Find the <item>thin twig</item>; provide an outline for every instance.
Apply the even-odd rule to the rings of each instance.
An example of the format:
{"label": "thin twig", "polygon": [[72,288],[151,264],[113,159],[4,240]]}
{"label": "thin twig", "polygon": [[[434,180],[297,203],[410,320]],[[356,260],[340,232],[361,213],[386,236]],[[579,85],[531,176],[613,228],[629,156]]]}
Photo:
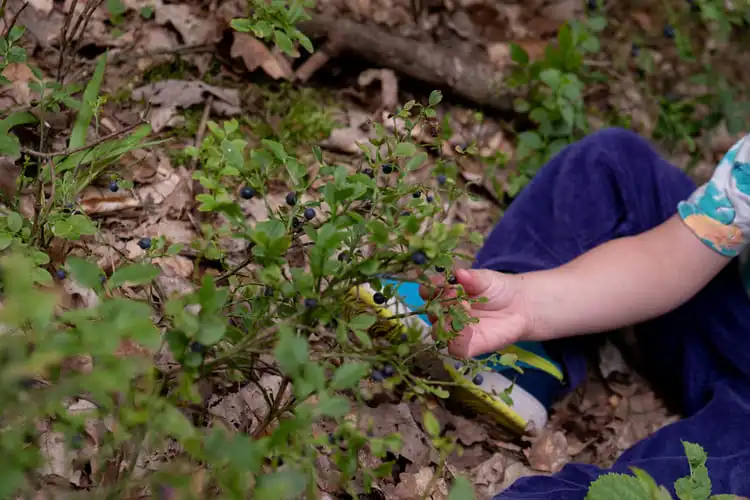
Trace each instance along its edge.
{"label": "thin twig", "polygon": [[[11,21],[6,28],[3,37],[7,37],[10,33],[11,29],[15,26],[19,17],[29,4],[28,2],[24,2],[20,9],[15,13]],[[0,10],[3,14],[0,14],[0,18],[3,16],[5,8],[5,0]]]}
{"label": "thin twig", "polygon": [[71,20],[74,15],[78,0],[73,0],[70,9],[65,17],[65,20],[61,29],[60,36],[60,49],[56,76],[56,80],[60,83],[62,76],[62,69],[67,49],[68,40],[67,35]]}
{"label": "thin twig", "polygon": [[66,156],[92,148],[101,144],[102,143],[127,133],[133,130],[145,122],[141,121],[133,125],[131,125],[125,128],[104,136],[97,140],[89,144],[73,149],[47,153],[33,150],[28,148],[22,148],[22,152],[31,156],[42,158],[49,158],[61,156]]}
{"label": "thin twig", "polygon": [[[215,97],[211,94],[206,101],[196,134],[195,145],[194,143],[195,148],[200,149],[202,143],[204,138],[208,120],[211,114],[213,104]],[[192,170],[195,166],[197,159],[194,157],[190,159],[188,166],[188,170]]]}

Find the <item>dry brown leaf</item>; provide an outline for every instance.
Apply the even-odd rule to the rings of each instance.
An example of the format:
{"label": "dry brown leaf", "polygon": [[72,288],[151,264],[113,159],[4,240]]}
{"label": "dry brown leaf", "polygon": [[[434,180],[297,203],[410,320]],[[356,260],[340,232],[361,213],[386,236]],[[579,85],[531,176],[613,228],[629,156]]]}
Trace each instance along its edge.
{"label": "dry brown leaf", "polygon": [[398,103],[398,81],[395,72],[389,69],[371,69],[362,72],[358,77],[358,85],[362,87],[367,87],[376,80],[380,80],[381,91],[380,108],[390,110],[395,109]]}
{"label": "dry brown leaf", "polygon": [[[427,489],[431,484],[433,478],[434,472],[431,467],[422,467],[415,473],[403,473],[399,475],[400,483],[392,490],[391,497],[395,500],[418,500],[424,498],[425,494],[428,493]],[[448,488],[444,479],[440,478],[433,484],[434,488],[428,498],[435,500],[447,498],[448,492]]]}
{"label": "dry brown leaf", "polygon": [[418,466],[426,465],[434,461],[437,457],[426,437],[413,418],[409,405],[405,403],[396,405],[390,404],[383,404],[373,408],[365,408],[362,412],[362,425],[366,427],[371,420],[373,434],[377,437],[384,437],[395,432],[399,433],[403,439],[403,445],[400,450],[399,454]]}
{"label": "dry brown leaf", "polygon": [[155,10],[155,19],[157,23],[163,25],[169,23],[176,29],[183,39],[185,44],[190,45],[198,45],[218,42],[220,34],[218,24],[214,18],[203,10],[197,11],[188,4],[170,4],[158,6]]}
{"label": "dry brown leaf", "polygon": [[277,79],[283,78],[288,80],[292,78],[293,74],[292,69],[281,54],[271,52],[262,41],[246,33],[235,32],[231,50],[231,56],[235,58],[241,58],[249,72],[255,71],[259,67],[272,78]]}
{"label": "dry brown leaf", "polygon": [[11,63],[3,70],[2,75],[11,82],[11,95],[18,106],[27,106],[31,104],[33,94],[28,84],[36,79],[28,65],[17,63]]}
{"label": "dry brown leaf", "polygon": [[548,428],[546,428],[534,443],[529,451],[529,464],[533,469],[544,472],[558,472],[569,460],[567,445],[567,441],[564,434],[558,431],[553,431]]}
{"label": "dry brown leaf", "polygon": [[491,497],[499,492],[502,484],[504,480],[506,463],[507,459],[502,453],[495,453],[492,457],[476,467],[472,472],[473,482],[479,493],[487,497]]}
{"label": "dry brown leaf", "polygon": [[54,6],[53,0],[27,0],[30,6],[36,10],[44,14],[49,14],[52,10]]}

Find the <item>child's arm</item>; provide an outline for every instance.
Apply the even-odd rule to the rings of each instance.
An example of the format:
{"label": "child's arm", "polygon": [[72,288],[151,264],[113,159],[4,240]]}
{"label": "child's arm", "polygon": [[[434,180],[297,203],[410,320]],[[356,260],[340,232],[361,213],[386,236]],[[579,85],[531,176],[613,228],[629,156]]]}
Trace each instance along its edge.
{"label": "child's arm", "polygon": [[565,265],[552,270],[528,273],[520,276],[520,291],[530,316],[528,338],[535,340],[545,340],[569,335],[601,332],[643,321],[663,314],[682,304],[698,292],[729,262],[729,258],[709,248],[675,215],[660,226],[639,235],[610,241],[594,249]]}

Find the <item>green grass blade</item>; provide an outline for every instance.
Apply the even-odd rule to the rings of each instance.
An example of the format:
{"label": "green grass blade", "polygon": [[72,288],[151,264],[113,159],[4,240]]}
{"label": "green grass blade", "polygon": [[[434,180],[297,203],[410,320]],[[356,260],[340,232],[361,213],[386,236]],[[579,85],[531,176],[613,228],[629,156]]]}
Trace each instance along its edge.
{"label": "green grass blade", "polygon": [[94,114],[94,108],[92,105],[98,98],[104,74],[106,64],[107,54],[106,52],[100,56],[91,79],[85,89],[83,95],[80,109],[75,122],[69,141],[68,148],[73,149],[84,147],[87,136],[89,127]]}

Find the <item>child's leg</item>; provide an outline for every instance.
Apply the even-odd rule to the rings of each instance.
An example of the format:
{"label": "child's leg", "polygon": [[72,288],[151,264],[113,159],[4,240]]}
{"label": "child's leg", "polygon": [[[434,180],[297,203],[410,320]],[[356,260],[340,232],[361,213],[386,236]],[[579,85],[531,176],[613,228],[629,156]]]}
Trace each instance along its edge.
{"label": "child's leg", "polygon": [[[687,198],[696,187],[685,174],[661,158],[644,139],[627,130],[609,129],[592,135],[566,148],[548,163],[514,202],[490,235],[478,254],[475,266],[516,273],[556,267],[611,239],[638,234],[656,226],[674,214],[679,201]],[[750,335],[750,305],[740,279],[736,264],[732,263],[705,289],[685,305],[661,318],[638,327],[637,331],[647,363],[655,371],[656,383],[679,395],[686,413],[697,411],[707,402],[706,391],[718,379],[740,370],[750,378]],[[549,343],[550,350],[562,353],[571,386],[577,385],[586,374],[581,348],[590,338],[575,337]]]}
{"label": "child's leg", "polygon": [[[693,191],[695,186],[686,175],[666,162],[640,137],[626,130],[610,129],[593,135],[567,148],[550,161],[512,205],[478,254],[476,266],[508,272],[523,272],[556,267],[610,239],[637,234],[656,226],[676,212],[677,203]],[[617,468],[640,464],[662,483],[671,481],[688,469],[679,439],[697,442],[706,447],[715,460],[743,451],[750,432],[738,424],[750,418],[750,390],[746,381],[750,378],[750,305],[741,283],[736,265],[732,264],[692,300],[682,307],[637,329],[639,341],[659,386],[678,395],[686,414],[694,416],[665,428],[627,451],[618,463]],[[548,478],[535,477],[522,480],[498,498],[582,498],[590,481],[602,471],[591,466],[571,465],[559,474]],[[549,348],[561,352],[572,385],[579,383],[586,373],[581,348],[586,336],[551,342]],[[737,486],[730,469],[723,462],[710,473],[716,482]],[[716,394],[710,405],[706,406],[714,389]],[[747,466],[750,459],[736,455]],[[748,493],[740,489],[731,493]]]}

